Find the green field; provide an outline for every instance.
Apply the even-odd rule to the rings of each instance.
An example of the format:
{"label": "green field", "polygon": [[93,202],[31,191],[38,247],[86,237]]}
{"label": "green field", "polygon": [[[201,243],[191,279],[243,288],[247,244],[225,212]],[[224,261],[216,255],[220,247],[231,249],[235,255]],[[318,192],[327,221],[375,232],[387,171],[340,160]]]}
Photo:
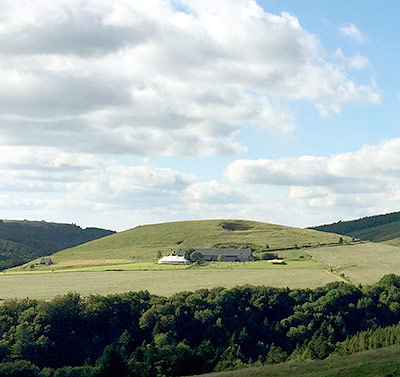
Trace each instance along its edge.
{"label": "green field", "polygon": [[[185,221],[141,226],[94,241],[69,249],[63,250],[51,256],[55,264],[53,268],[78,265],[86,265],[94,261],[98,264],[115,264],[133,262],[156,262],[158,250],[165,256],[180,248],[207,248],[219,245],[239,247],[250,246],[257,250],[269,250],[291,248],[305,246],[316,246],[322,244],[338,244],[340,236],[335,234],[271,224],[250,221],[232,220],[206,220],[202,221]],[[235,230],[224,229],[225,225]],[[347,240],[351,238],[342,237]]]}
{"label": "green field", "polygon": [[[0,276],[0,300],[15,297],[48,298],[74,291],[84,295],[93,294],[107,294],[148,289],[152,293],[162,295],[170,295],[180,291],[221,286],[228,287],[245,284],[297,288],[311,288],[323,285],[332,281],[344,281],[356,284],[372,284],[388,273],[400,274],[400,248],[379,243],[366,243],[346,244],[350,240],[344,237],[344,242],[339,246],[340,235],[248,221],[229,220],[179,222],[142,226],[70,249],[61,251],[51,257],[56,264],[49,266],[39,266],[32,263],[3,272]],[[249,244],[259,250],[270,250],[285,259],[286,265],[273,265],[264,260],[246,263],[232,263],[222,262],[208,263],[201,266],[174,266],[157,264],[157,251],[167,254],[180,247],[210,247],[221,244],[242,246]],[[320,244],[331,244],[332,246],[316,247]],[[235,230],[223,229],[226,224]]]}
{"label": "green field", "polygon": [[15,298],[23,298],[48,299],[71,292],[77,292],[83,295],[96,294],[104,295],[132,291],[146,290],[154,294],[168,296],[181,291],[188,290],[192,291],[203,288],[223,287],[230,288],[235,286],[248,284],[253,285],[262,285],[278,287],[303,288],[313,288],[324,285],[333,281],[337,281],[336,277],[321,269],[281,269],[279,265],[276,269],[197,269],[146,271],[111,271],[89,272],[65,272],[22,274],[0,274],[0,300]]}
{"label": "green field", "polygon": [[364,243],[353,245],[345,245],[338,247],[326,247],[311,249],[307,251],[314,259],[339,276],[342,274],[353,284],[371,284],[376,282],[384,275],[391,273],[400,274],[400,248],[379,243]]}
{"label": "green field", "polygon": [[340,357],[334,356],[322,361],[285,362],[285,363],[225,372],[205,374],[200,377],[379,377],[400,376],[400,346],[396,345],[379,349],[362,352],[345,357]]}
{"label": "green field", "polygon": [[102,264],[73,265],[55,269],[51,266],[24,270],[19,268],[0,273],[0,299],[29,297],[47,299],[73,291],[84,295],[120,293],[128,291],[147,290],[153,294],[170,295],[185,290],[192,290],[222,286],[227,288],[245,284],[295,288],[314,288],[335,280],[364,285],[373,284],[386,274],[393,273],[400,274],[400,248],[382,244],[364,243],[361,244],[279,251],[279,255],[285,258],[286,265],[274,265],[265,261],[242,263],[215,262],[199,266],[182,266],[160,265],[154,262]]}
{"label": "green field", "polygon": [[108,264],[88,264],[78,265],[72,264],[61,267],[36,265],[32,268],[22,269],[20,267],[9,269],[2,274],[36,274],[66,272],[82,272],[105,271],[147,271],[170,270],[191,270],[196,269],[200,270],[231,269],[240,270],[263,269],[322,269],[324,266],[307,256],[306,259],[297,259],[295,255],[302,254],[301,252],[296,252],[294,257],[290,256],[288,252],[284,251],[279,254],[285,255],[285,264],[279,265],[275,265],[267,261],[261,260],[244,263],[232,262],[216,262],[206,263],[199,265],[194,264],[190,265],[177,265],[159,264],[155,262],[141,262]]}

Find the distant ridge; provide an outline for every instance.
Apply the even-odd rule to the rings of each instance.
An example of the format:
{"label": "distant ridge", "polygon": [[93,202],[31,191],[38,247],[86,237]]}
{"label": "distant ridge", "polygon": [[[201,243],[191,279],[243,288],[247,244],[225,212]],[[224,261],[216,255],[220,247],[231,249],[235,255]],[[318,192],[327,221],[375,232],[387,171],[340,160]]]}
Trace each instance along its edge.
{"label": "distant ridge", "polygon": [[74,224],[68,224],[39,221],[15,220],[0,220],[0,269],[3,269],[22,264],[30,260],[43,256],[52,254],[59,250],[75,246],[115,233],[114,231],[97,228],[88,228],[84,229]]}
{"label": "distant ridge", "polygon": [[345,235],[374,242],[384,242],[396,246],[400,246],[400,212],[394,212],[390,213],[366,217],[355,220],[347,221],[341,221],[334,223],[308,228],[311,229]]}

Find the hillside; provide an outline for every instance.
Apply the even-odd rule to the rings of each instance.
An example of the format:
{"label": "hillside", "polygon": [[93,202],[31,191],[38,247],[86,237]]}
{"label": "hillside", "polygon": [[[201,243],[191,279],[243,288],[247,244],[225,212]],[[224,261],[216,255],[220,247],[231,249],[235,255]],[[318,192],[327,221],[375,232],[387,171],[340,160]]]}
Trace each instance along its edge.
{"label": "hillside", "polygon": [[89,228],[83,229],[77,225],[71,224],[53,223],[41,221],[34,221],[0,220],[0,269],[3,269],[22,264],[35,258],[52,254],[57,251],[74,246],[115,233],[114,231],[96,228]]}
{"label": "hillside", "polygon": [[141,226],[122,232],[118,233],[106,238],[97,240],[66,250],[61,251],[53,256],[53,261],[58,262],[80,260],[112,260],[146,262],[157,260],[157,253],[168,254],[180,248],[209,248],[219,246],[244,247],[251,247],[257,251],[268,250],[287,249],[305,246],[311,246],[337,244],[341,236],[308,229],[303,229],[271,224],[252,221],[236,220],[204,220],[202,221],[188,221],[165,223]]}
{"label": "hillside", "polygon": [[358,353],[344,357],[334,356],[324,360],[317,360],[297,362],[287,362],[279,364],[266,365],[261,367],[240,369],[240,370],[206,374],[201,375],[201,377],[339,377],[377,377],[400,376],[400,345],[396,345]]}
{"label": "hillside", "polygon": [[400,211],[386,214],[367,217],[349,221],[340,221],[335,223],[318,226],[310,228],[311,229],[345,235],[354,237],[360,239],[375,242],[386,242],[395,246],[400,243],[397,239],[394,244],[390,241],[400,237]]}

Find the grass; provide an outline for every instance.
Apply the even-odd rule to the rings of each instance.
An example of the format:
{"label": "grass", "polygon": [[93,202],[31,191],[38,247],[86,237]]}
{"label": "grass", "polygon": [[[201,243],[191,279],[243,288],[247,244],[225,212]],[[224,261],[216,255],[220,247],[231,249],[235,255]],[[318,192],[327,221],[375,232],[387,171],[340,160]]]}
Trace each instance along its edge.
{"label": "grass", "polygon": [[346,357],[331,357],[325,360],[319,361],[287,362],[285,363],[225,372],[205,374],[200,377],[335,377],[379,377],[400,376],[400,346],[396,345],[375,350],[372,350],[351,355]]}
{"label": "grass", "polygon": [[385,224],[374,227],[363,229],[352,233],[355,237],[366,240],[370,240],[374,242],[381,242],[390,240],[396,238],[400,238],[400,221],[396,221],[389,223]]}
{"label": "grass", "polygon": [[172,265],[160,264],[152,262],[121,263],[113,264],[100,264],[66,265],[62,267],[46,266],[36,266],[32,269],[21,270],[21,268],[15,268],[5,271],[6,275],[15,274],[27,274],[69,272],[78,272],[107,271],[117,270],[115,271],[147,271],[170,270],[174,270],[197,269],[201,270],[216,269],[233,269],[237,270],[266,269],[320,269],[324,267],[317,262],[312,260],[295,259],[293,260],[286,260],[286,264],[280,265],[274,265],[266,261],[257,261],[245,263],[220,262],[206,263],[202,265]]}
{"label": "grass", "polygon": [[104,295],[132,291],[147,290],[154,294],[167,296],[186,290],[192,291],[203,288],[224,287],[229,288],[240,285],[261,285],[278,287],[301,288],[314,288],[337,280],[334,276],[321,269],[293,269],[274,266],[278,268],[262,269],[188,269],[182,270],[178,269],[145,271],[104,271],[82,272],[58,272],[50,273],[46,272],[29,274],[12,274],[4,273],[0,274],[0,300],[15,298],[50,299],[58,295],[62,295],[71,292],[77,292],[83,295],[96,294]]}
{"label": "grass", "polygon": [[0,298],[24,297],[39,298],[49,298],[72,291],[80,292],[85,295],[93,293],[99,294],[120,293],[132,290],[141,290],[146,289],[155,294],[168,295],[181,291],[220,286],[229,287],[246,284],[296,288],[314,288],[335,280],[365,285],[372,284],[388,273],[400,273],[400,248],[377,243],[364,243],[360,244],[278,251],[278,255],[285,258],[286,265],[274,265],[266,261],[243,263],[213,262],[200,266],[159,265],[154,262],[121,263],[118,259],[102,260],[82,260],[80,265],[67,262],[62,267],[46,266],[38,266],[33,269],[22,270],[17,268],[0,273]]}
{"label": "grass", "polygon": [[[242,247],[247,245],[259,250],[265,249],[268,245],[271,251],[278,249],[294,248],[295,246],[327,244],[338,244],[340,236],[335,234],[306,229],[302,229],[251,221],[235,220],[204,220],[202,221],[185,221],[141,226],[100,239],[69,249],[58,252],[51,257],[56,265],[52,268],[57,268],[57,264],[67,262],[72,265],[80,265],[82,260],[96,260],[100,261],[116,259],[128,260],[132,262],[156,262],[158,250],[165,256],[180,248],[207,248],[219,245],[231,245]],[[224,229],[226,224],[235,225],[235,230]]]}
{"label": "grass", "polygon": [[386,274],[393,273],[400,274],[400,248],[380,243],[365,243],[356,245],[346,245],[335,247],[325,247],[306,250],[311,256],[317,261],[336,274],[340,276],[341,274],[351,282],[355,284],[361,284],[365,285],[374,283]]}
{"label": "grass", "polygon": [[400,237],[396,238],[394,238],[390,240],[382,242],[385,244],[393,246],[400,247]]}

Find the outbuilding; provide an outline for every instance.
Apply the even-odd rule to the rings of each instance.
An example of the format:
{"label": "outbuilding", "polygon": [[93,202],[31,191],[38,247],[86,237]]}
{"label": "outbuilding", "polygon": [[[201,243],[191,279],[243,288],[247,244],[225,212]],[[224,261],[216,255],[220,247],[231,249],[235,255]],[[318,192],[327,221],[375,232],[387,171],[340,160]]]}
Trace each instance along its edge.
{"label": "outbuilding", "polygon": [[275,264],[286,264],[284,260],[282,259],[272,259],[267,261],[270,263]]}
{"label": "outbuilding", "polygon": [[158,264],[165,264],[182,265],[186,265],[191,263],[183,256],[173,255],[168,255],[170,256],[165,256],[161,258],[158,260]]}
{"label": "outbuilding", "polygon": [[40,265],[49,265],[53,264],[53,262],[51,258],[47,257],[44,257],[40,259]]}

